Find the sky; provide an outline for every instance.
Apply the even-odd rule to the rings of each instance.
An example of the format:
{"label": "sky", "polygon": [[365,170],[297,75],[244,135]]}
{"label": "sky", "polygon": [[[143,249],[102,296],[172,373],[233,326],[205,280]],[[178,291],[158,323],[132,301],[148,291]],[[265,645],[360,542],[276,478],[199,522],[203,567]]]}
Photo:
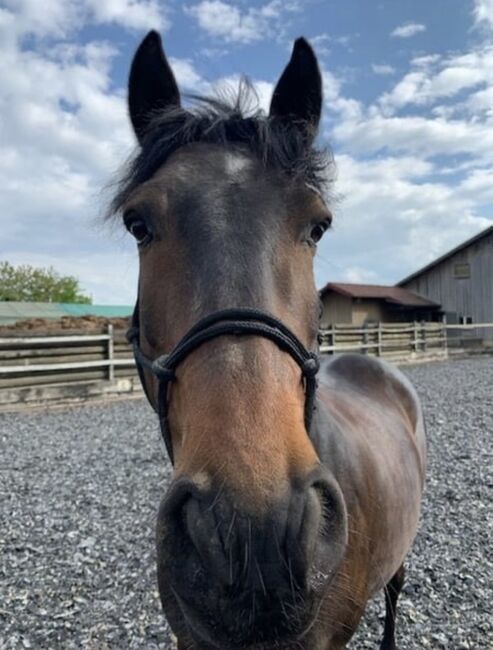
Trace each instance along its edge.
{"label": "sky", "polygon": [[135,300],[138,264],[134,241],[121,228],[104,224],[102,218],[118,169],[137,147],[126,112],[126,83],[133,52],[149,29],[159,30],[182,92],[210,93],[225,82],[236,84],[240,74],[247,74],[256,85],[261,105],[267,110],[273,88],[289,58],[294,38],[302,35],[310,40],[318,56],[324,79],[324,113],[319,136],[320,145],[331,146],[338,170],[334,190],[334,227],[320,243],[314,267],[318,287],[329,281],[392,284],[493,223],[493,0],[150,0],[0,0],[0,261],[54,267],[59,273],[77,276],[84,291],[98,304],[130,304]]}

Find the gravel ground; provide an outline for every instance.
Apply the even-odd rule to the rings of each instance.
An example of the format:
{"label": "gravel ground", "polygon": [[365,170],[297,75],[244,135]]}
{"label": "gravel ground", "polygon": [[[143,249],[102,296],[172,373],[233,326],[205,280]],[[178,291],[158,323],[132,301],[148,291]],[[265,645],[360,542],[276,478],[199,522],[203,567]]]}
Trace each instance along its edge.
{"label": "gravel ground", "polygon": [[[0,649],[20,648],[169,649],[173,647],[160,610],[155,578],[154,527],[156,508],[170,475],[169,465],[164,462],[153,415],[144,400],[130,400],[109,404],[0,415]],[[438,363],[405,368],[423,398],[429,437],[429,469],[421,530],[407,563],[408,577],[399,608],[398,645],[401,650],[428,648],[457,650],[493,648],[492,603],[491,515],[493,406],[493,362],[491,358]],[[383,617],[383,597],[369,605],[366,617],[350,646],[352,650],[379,647]]]}

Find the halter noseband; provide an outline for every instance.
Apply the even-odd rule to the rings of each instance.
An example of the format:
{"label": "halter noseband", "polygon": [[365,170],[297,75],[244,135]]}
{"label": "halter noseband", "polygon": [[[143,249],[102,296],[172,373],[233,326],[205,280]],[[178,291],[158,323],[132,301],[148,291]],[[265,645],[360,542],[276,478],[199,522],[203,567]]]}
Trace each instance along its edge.
{"label": "halter noseband", "polygon": [[139,344],[139,315],[137,305],[133,317],[133,324],[127,333],[127,339],[132,345],[139,376],[148,400],[152,404],[149,392],[144,380],[144,369],[150,370],[157,378],[159,383],[157,412],[159,416],[162,435],[171,461],[173,464],[173,452],[168,420],[168,384],[176,379],[175,371],[179,364],[193,351],[204,343],[220,336],[235,336],[254,335],[266,338],[273,342],[282,350],[290,355],[300,367],[305,385],[304,421],[306,430],[310,433],[317,383],[315,378],[320,366],[317,354],[307,350],[294,333],[275,317],[265,312],[250,308],[239,308],[227,309],[215,312],[198,321],[184,336],[169,354],[162,355],[153,360],[142,353]]}

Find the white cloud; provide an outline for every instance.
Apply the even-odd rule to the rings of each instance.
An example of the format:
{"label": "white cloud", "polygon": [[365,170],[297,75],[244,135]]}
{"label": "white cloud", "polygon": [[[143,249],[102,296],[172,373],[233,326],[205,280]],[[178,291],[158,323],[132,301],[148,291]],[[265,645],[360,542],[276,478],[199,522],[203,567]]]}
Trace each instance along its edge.
{"label": "white cloud", "polygon": [[449,120],[439,117],[432,119],[421,116],[399,116],[387,117],[377,114],[365,117],[358,121],[342,121],[334,126],[333,133],[336,139],[351,147],[353,151],[367,154],[384,150],[400,152],[407,152],[428,157],[442,155],[468,155],[480,158],[489,157],[493,147],[493,129],[488,125],[461,120]]}
{"label": "white cloud", "polygon": [[388,64],[372,64],[372,69],[375,74],[380,75],[391,75],[395,73],[395,68],[392,66]]}
{"label": "white cloud", "polygon": [[316,265],[318,286],[330,280],[370,283],[393,283],[491,223],[474,212],[479,199],[477,192],[488,192],[488,174],[479,175],[465,186],[455,186],[429,179],[437,170],[433,164],[418,157],[393,155],[374,159],[359,159],[347,154],[337,155],[338,175],[337,190],[343,196],[335,211],[334,227],[319,245],[321,261]]}
{"label": "white cloud", "polygon": [[41,2],[34,0],[4,0],[4,4],[8,9],[0,9],[0,29],[2,29],[2,35],[9,36],[8,42],[12,42],[16,38],[25,34],[31,34],[40,37],[50,36],[57,37],[62,37],[75,27],[80,15],[80,8],[71,0],[64,2],[57,0],[48,0]]}
{"label": "white cloud", "polygon": [[[344,97],[340,95],[334,99],[328,100],[326,99],[326,108],[338,114],[338,118],[342,124],[357,122],[363,118],[364,108],[360,101],[350,98]],[[333,115],[325,116],[325,120],[329,122],[333,127]]]}
{"label": "white cloud", "polygon": [[405,38],[409,38],[419,33],[426,31],[426,26],[422,24],[412,22],[401,25],[394,29],[391,33],[391,37]]}
{"label": "white cloud", "polygon": [[493,0],[473,0],[473,15],[474,21],[477,26],[483,25],[490,29],[493,29]]}
{"label": "white cloud", "polygon": [[322,65],[321,70],[323,85],[323,93],[325,101],[329,103],[335,101],[339,97],[341,88],[341,83],[340,79]]}
{"label": "white cloud", "polygon": [[259,80],[255,80],[254,84],[257,94],[259,98],[259,106],[266,112],[268,112],[270,105],[274,88],[274,84],[270,82]]}
{"label": "white cloud", "polygon": [[[123,90],[113,88],[111,76],[116,47],[105,42],[91,41],[85,45],[77,44],[74,34],[88,22],[117,23],[126,28],[147,28],[155,19],[163,26],[163,15],[156,2],[114,1],[98,5],[92,0],[81,2],[47,0],[41,3],[36,0],[8,0],[7,8],[0,11],[0,41],[3,47],[0,62],[0,100],[2,152],[0,159],[0,213],[2,217],[2,241],[0,257],[15,263],[53,265],[61,272],[76,275],[98,301],[128,302],[136,283],[136,265],[115,254],[116,240],[95,225],[105,206],[100,191],[135,145],[131,133]],[[25,36],[36,37],[35,47],[23,47]],[[122,250],[134,250],[129,240]]]}
{"label": "white cloud", "polygon": [[211,36],[222,38],[228,42],[250,43],[274,35],[278,36],[282,26],[281,20],[284,14],[299,11],[301,6],[298,0],[283,2],[279,0],[272,0],[258,8],[251,7],[243,11],[235,5],[219,0],[203,0],[197,4],[185,8],[186,13],[194,17],[198,22],[199,26]]}
{"label": "white cloud", "polygon": [[379,278],[378,273],[373,272],[369,269],[358,266],[347,266],[343,271],[340,281],[345,281],[351,283],[361,283],[365,284],[372,283],[378,283]]}
{"label": "white cloud", "polygon": [[238,7],[226,3],[221,0],[206,0],[194,6],[187,9],[188,13],[197,19],[200,27],[212,36],[221,37],[228,41],[236,41],[248,43],[262,38],[262,33],[265,28],[266,21],[262,19],[262,28],[260,28],[259,16],[252,9],[247,13],[242,15]]}
{"label": "white cloud", "polygon": [[116,23],[128,28],[143,30],[146,29],[154,29],[161,30],[166,29],[169,25],[162,4],[156,0],[86,0],[87,7],[91,12],[95,22],[102,23]]}
{"label": "white cloud", "polygon": [[34,35],[41,38],[48,37],[62,38],[79,29],[86,23],[100,24],[107,23],[114,23],[126,28],[142,30],[151,28],[164,30],[170,25],[166,12],[161,3],[155,0],[44,0],[3,0],[7,9],[0,9],[0,28],[7,25],[10,31],[6,34],[10,41],[25,35]]}
{"label": "white cloud", "polygon": [[493,87],[491,86],[471,94],[463,104],[463,106],[468,112],[477,117],[483,113],[487,116],[488,122],[491,122],[493,117]]}
{"label": "white cloud", "polygon": [[477,202],[481,201],[485,203],[489,202],[493,202],[493,168],[482,168],[472,170],[470,174],[462,181],[459,187],[460,192],[471,200]]}
{"label": "white cloud", "polygon": [[380,105],[387,113],[403,107],[408,104],[422,105],[431,104],[440,99],[452,97],[465,90],[469,90],[481,85],[493,83],[493,46],[486,45],[481,48],[462,54],[455,54],[442,57],[436,56],[420,57],[412,61],[412,70],[403,77],[390,92],[384,94],[380,100]]}
{"label": "white cloud", "polygon": [[202,78],[195,68],[192,62],[188,59],[178,59],[170,56],[169,61],[178,84],[182,90],[192,91],[196,93],[200,93],[204,92],[206,85]]}
{"label": "white cloud", "polygon": [[351,99],[338,96],[331,106],[338,115],[330,123],[330,138],[334,144],[338,169],[337,193],[342,197],[337,207],[333,233],[322,241],[321,250],[324,260],[330,260],[334,267],[330,272],[322,263],[317,266],[319,285],[331,278],[365,282],[394,282],[491,224],[492,220],[482,216],[493,199],[493,48],[487,43],[464,52],[444,55],[428,54],[412,59],[407,73],[386,93],[369,106],[359,102],[350,111]]}

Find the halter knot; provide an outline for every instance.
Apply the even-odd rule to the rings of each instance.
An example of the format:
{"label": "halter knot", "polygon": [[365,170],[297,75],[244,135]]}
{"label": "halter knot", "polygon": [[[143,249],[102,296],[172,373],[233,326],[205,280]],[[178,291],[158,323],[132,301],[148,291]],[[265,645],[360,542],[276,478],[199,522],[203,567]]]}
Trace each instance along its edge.
{"label": "halter knot", "polygon": [[138,339],[139,335],[139,328],[135,326],[131,326],[127,331],[126,334],[126,338],[128,342],[128,343],[132,344],[134,341]]}
{"label": "halter knot", "polygon": [[303,375],[307,378],[311,378],[315,377],[318,372],[320,368],[320,362],[316,354],[310,352],[310,357],[306,359],[303,363],[302,367],[302,371]]}
{"label": "halter knot", "polygon": [[170,355],[162,355],[156,359],[152,362],[151,369],[158,379],[165,382],[174,381],[176,377],[174,370],[166,366],[166,363]]}

